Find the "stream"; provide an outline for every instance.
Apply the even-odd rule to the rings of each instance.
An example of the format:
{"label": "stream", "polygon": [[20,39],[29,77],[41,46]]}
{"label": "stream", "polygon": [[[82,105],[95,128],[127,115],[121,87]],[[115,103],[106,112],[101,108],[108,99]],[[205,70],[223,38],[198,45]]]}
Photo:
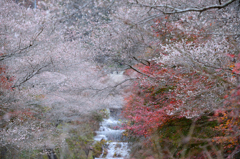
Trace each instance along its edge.
{"label": "stream", "polygon": [[[119,127],[121,127],[120,119],[121,121],[120,112],[121,114],[121,109],[109,109],[109,117],[108,119],[104,119],[100,126],[99,130],[95,132],[97,134],[94,138],[95,141],[100,141],[103,139],[107,141],[107,143],[105,147],[105,150],[103,148],[103,151],[99,158],[94,158],[97,159],[128,159],[129,157],[129,151],[128,142],[123,140],[125,139],[124,138],[122,134],[125,130],[123,130]],[[105,152],[107,149],[107,154],[104,158],[103,156]]]}

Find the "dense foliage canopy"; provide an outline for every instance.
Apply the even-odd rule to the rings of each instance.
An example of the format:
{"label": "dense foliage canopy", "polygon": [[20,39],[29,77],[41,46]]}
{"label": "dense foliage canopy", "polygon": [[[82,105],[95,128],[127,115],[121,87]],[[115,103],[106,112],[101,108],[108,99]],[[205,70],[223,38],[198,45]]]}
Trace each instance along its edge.
{"label": "dense foliage canopy", "polygon": [[[122,92],[125,99],[123,114],[128,121],[125,123],[126,135],[137,143],[132,147],[132,156],[137,158],[239,158],[240,150],[239,144],[240,132],[239,106],[240,102],[240,50],[239,46],[240,10],[239,0],[221,0],[217,1],[205,0],[124,0],[120,1],[112,0],[41,0],[37,1],[23,0],[1,0],[0,5],[0,133],[0,148],[12,148],[18,151],[51,149],[55,148],[64,153],[61,148],[65,147],[68,140],[75,153],[74,144],[78,143],[71,140],[67,134],[75,131],[77,123],[82,123],[81,116],[92,111],[113,106],[120,107],[123,103]],[[85,142],[85,138],[71,135],[85,143],[84,148],[86,154],[89,150],[89,142]],[[74,123],[63,128],[61,124]],[[87,140],[93,136],[91,132]]]}

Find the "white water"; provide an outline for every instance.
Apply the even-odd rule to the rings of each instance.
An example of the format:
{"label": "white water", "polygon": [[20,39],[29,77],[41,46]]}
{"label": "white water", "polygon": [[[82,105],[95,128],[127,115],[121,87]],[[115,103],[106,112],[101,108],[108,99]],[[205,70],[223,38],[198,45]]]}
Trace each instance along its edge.
{"label": "white water", "polygon": [[104,152],[102,154],[100,157],[100,158],[94,158],[97,159],[125,159],[129,158],[129,152],[128,143],[122,141],[122,132],[123,134],[124,130],[117,129],[115,128],[121,126],[120,122],[116,119],[112,117],[111,118],[111,113],[110,116],[108,119],[104,119],[104,120],[101,124],[99,131],[96,131],[97,135],[94,138],[95,141],[100,141],[104,138],[107,142],[107,155],[105,158],[101,158],[103,154]]}

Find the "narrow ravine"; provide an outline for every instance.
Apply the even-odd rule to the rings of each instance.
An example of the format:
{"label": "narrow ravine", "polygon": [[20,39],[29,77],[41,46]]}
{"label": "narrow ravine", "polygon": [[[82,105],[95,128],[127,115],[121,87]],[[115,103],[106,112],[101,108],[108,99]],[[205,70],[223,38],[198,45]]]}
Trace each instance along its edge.
{"label": "narrow ravine", "polygon": [[[125,159],[129,158],[129,149],[128,142],[124,140],[124,138],[122,134],[125,131],[121,129],[121,124],[120,119],[121,121],[120,115],[119,115],[121,111],[120,109],[110,109],[109,112],[109,117],[108,119],[104,119],[98,131],[96,131],[97,135],[94,138],[95,142],[96,141],[106,140],[107,141],[102,153],[99,157],[94,159],[113,159],[111,158],[118,159]],[[105,157],[104,155],[105,153]]]}

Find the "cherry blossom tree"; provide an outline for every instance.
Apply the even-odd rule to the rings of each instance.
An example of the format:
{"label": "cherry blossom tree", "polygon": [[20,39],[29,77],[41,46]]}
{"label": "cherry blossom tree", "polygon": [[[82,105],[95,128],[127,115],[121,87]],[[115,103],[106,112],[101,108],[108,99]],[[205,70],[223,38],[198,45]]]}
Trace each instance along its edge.
{"label": "cherry blossom tree", "polygon": [[[87,16],[83,21],[87,22],[74,26],[79,21],[69,20],[69,16],[76,13],[78,9],[72,10],[64,3],[57,3],[49,1],[49,4],[45,4],[46,9],[33,9],[22,6],[10,1],[1,1],[0,16],[1,22],[0,26],[1,42],[0,58],[1,62],[1,134],[1,147],[15,147],[20,150],[25,149],[39,149],[59,147],[65,140],[67,136],[57,126],[64,122],[72,122],[76,120],[81,120],[81,117],[92,111],[110,107],[120,107],[122,101],[122,97],[115,93],[118,87],[111,76],[109,76],[94,63],[94,50],[99,49],[89,44],[91,33],[87,34],[91,21],[87,21]],[[94,29],[103,27],[104,23],[97,26]],[[87,1],[83,6],[87,7]],[[99,6],[103,4],[93,4]]]}

